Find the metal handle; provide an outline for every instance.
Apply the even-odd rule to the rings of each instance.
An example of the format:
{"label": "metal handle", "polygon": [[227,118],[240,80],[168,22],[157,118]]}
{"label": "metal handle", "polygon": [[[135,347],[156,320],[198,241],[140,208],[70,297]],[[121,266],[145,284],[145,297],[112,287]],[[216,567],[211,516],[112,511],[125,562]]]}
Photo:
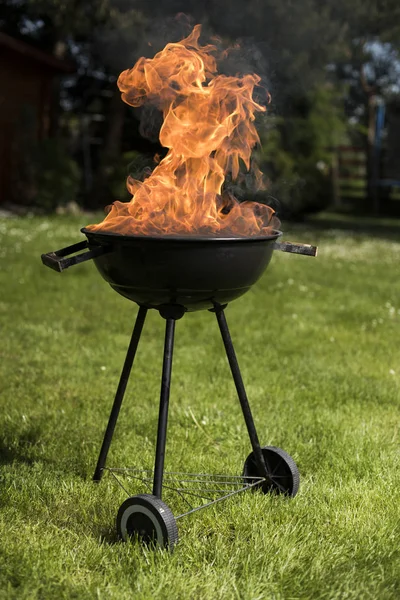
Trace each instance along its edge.
{"label": "metal handle", "polygon": [[110,246],[98,246],[86,252],[73,256],[68,256],[82,250],[88,248],[88,241],[85,240],[59,250],[41,255],[42,264],[58,272],[60,272],[72,266],[86,261],[111,251]]}
{"label": "metal handle", "polygon": [[318,247],[307,244],[303,244],[288,242],[274,242],[274,249],[286,252],[299,254],[317,257]]}

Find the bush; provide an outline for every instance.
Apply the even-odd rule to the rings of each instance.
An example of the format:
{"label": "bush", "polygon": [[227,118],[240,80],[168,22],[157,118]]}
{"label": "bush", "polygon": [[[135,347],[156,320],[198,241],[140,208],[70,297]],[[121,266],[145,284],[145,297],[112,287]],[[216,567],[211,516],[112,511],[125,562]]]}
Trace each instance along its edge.
{"label": "bush", "polygon": [[260,131],[262,144],[258,158],[261,169],[269,179],[268,193],[275,198],[271,203],[283,216],[297,218],[304,214],[323,209],[332,201],[331,172],[332,153],[340,141],[345,131],[344,116],[337,106],[337,99],[331,88],[323,87],[309,93],[305,98],[300,99],[294,107],[293,115],[289,117],[266,117]]}
{"label": "bush", "polygon": [[41,141],[37,146],[36,154],[32,161],[33,167],[33,172],[37,190],[35,200],[35,204],[47,211],[51,211],[60,206],[64,206],[72,201],[76,201],[76,197],[79,189],[80,181],[80,170],[76,162],[69,156],[61,142],[57,140],[49,139]]}

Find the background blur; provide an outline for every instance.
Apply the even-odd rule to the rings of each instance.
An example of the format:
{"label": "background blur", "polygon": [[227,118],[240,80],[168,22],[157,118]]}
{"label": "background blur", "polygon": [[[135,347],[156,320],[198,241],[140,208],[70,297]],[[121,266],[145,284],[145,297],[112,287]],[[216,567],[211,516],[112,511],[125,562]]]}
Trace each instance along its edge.
{"label": "background blur", "polygon": [[139,112],[123,104],[115,81],[121,71],[132,66],[141,55],[151,56],[169,41],[179,41],[195,23],[203,23],[204,42],[217,35],[223,45],[241,44],[233,64],[222,65],[228,71],[260,73],[273,99],[268,112],[257,124],[263,146],[257,150],[260,165],[269,182],[267,191],[255,193],[252,189],[237,189],[238,197],[272,204],[283,218],[299,219],[327,208],[342,213],[388,216],[400,216],[400,5],[398,0],[224,0],[184,1],[112,0],[2,0],[0,10],[0,208],[14,211],[71,212],[101,209],[115,199],[129,200],[124,183],[129,171],[137,176],[153,165],[154,154],[162,152],[156,140],[160,121],[157,114],[145,115],[152,126],[144,130]]}

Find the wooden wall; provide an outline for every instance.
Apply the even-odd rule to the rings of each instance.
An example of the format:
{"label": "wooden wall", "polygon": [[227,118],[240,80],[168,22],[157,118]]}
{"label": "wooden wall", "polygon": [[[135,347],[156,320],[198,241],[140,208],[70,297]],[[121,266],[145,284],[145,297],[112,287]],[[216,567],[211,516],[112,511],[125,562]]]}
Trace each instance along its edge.
{"label": "wooden wall", "polygon": [[35,126],[35,135],[37,139],[47,134],[49,125],[49,113],[51,101],[51,91],[52,79],[55,73],[52,68],[28,56],[15,52],[11,49],[0,47],[0,204],[12,200],[12,185],[13,177],[18,176],[15,172],[16,152],[22,152],[23,148],[17,148],[20,137],[20,133],[24,126],[23,115],[29,111],[32,116],[32,122]]}

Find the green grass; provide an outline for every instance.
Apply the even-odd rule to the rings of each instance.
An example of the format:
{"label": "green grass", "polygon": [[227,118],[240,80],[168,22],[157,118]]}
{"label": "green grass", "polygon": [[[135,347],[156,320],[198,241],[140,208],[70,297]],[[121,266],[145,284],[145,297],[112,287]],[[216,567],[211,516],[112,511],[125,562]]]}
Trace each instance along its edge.
{"label": "green grass", "polygon": [[[40,254],[77,241],[82,218],[26,218],[0,220],[0,395],[0,599],[190,599],[396,599],[400,597],[400,465],[399,442],[400,314],[399,284],[400,243],[393,239],[367,236],[361,232],[297,228],[287,233],[286,239],[320,244],[318,259],[276,252],[265,276],[246,296],[230,305],[226,312],[261,442],[282,447],[295,458],[301,473],[300,492],[294,500],[248,492],[179,521],[180,541],[173,555],[118,542],[113,528],[117,510],[126,496],[107,474],[98,486],[91,479],[137,308],[111,290],[88,262],[59,275],[40,265]],[[213,314],[208,312],[192,313],[177,323],[166,461],[169,470],[240,474],[250,446]],[[151,467],[153,462],[163,342],[163,320],[152,310],[148,317],[109,456],[109,465]]]}

